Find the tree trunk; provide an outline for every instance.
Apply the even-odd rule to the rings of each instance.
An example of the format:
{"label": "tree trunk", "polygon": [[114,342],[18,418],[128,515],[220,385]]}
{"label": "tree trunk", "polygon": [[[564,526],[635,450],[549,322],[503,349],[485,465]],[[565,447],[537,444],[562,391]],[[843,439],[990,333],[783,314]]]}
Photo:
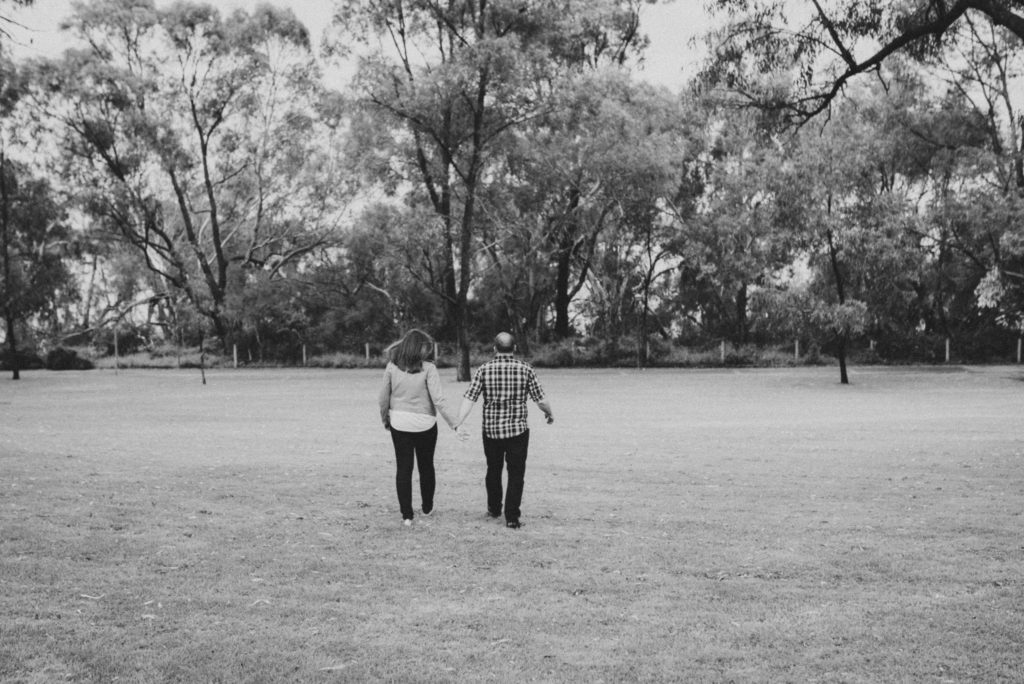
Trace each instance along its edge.
{"label": "tree trunk", "polygon": [[[1014,147],[1017,152],[1014,156],[1014,174],[1018,193],[1024,192],[1024,157],[1022,157],[1021,152],[1024,152],[1024,119],[1020,119],[1017,124],[1021,127],[1022,134],[1020,144],[1014,144]],[[1014,139],[1017,137],[1015,127],[1011,127]]]}
{"label": "tree trunk", "polygon": [[86,330],[90,327],[92,306],[92,302],[94,297],[96,276],[98,269],[98,256],[93,254],[92,262],[90,266],[90,274],[86,294],[84,298],[84,310],[81,318],[80,325],[80,330]]}
{"label": "tree trunk", "polygon": [[531,355],[529,339],[531,326],[531,316],[529,311],[524,318],[518,315],[514,301],[506,301],[506,310],[511,328],[511,332],[515,338],[518,349],[520,354],[527,357]]}
{"label": "tree trunk", "polygon": [[514,332],[515,335],[517,346],[521,355],[528,358],[532,353],[529,331],[521,325],[517,326],[518,332]]}
{"label": "tree trunk", "polygon": [[838,348],[837,353],[840,369],[840,380],[841,384],[849,384],[849,381],[847,369],[847,350],[848,342],[847,335],[844,334],[839,336],[838,341]]}
{"label": "tree trunk", "polygon": [[20,380],[20,372],[18,354],[15,335],[15,327],[16,323],[12,315],[8,313],[5,317],[6,321],[7,338],[12,374],[12,380]]}
{"label": "tree trunk", "polygon": [[566,219],[559,227],[558,236],[555,287],[555,337],[561,340],[567,338],[571,335],[568,310],[572,297],[570,291],[571,267],[574,250],[574,242],[579,231],[579,220],[577,214],[581,199],[581,193],[575,184],[570,190],[565,213]]}
{"label": "tree trunk", "polygon": [[465,312],[465,306],[460,313],[456,325],[456,333],[459,355],[459,361],[457,371],[457,381],[463,382],[471,380],[470,359],[470,351],[466,321],[464,320]]}
{"label": "tree trunk", "polygon": [[648,277],[644,283],[642,294],[640,321],[638,332],[637,349],[637,367],[640,369],[646,368],[648,361],[647,351],[648,329],[648,307],[650,292],[650,278]]}
{"label": "tree trunk", "polygon": [[[229,326],[229,321],[226,319],[221,300],[215,299],[210,307],[196,307],[198,312],[207,319],[212,328],[213,335],[217,338],[220,346],[219,352],[226,354],[231,348],[232,336],[232,330]],[[211,351],[208,347],[206,351]]]}
{"label": "tree trunk", "polygon": [[467,381],[471,380],[470,369],[470,351],[465,323],[460,317],[457,323],[457,332],[459,359],[457,374],[457,381]]}
{"label": "tree trunk", "polygon": [[571,249],[559,249],[556,268],[554,305],[555,309],[555,328],[554,332],[557,339],[565,339],[570,336],[569,307],[571,299],[569,295]]}
{"label": "tree trunk", "polygon": [[468,323],[468,294],[471,278],[472,261],[471,254],[472,240],[475,228],[475,213],[476,195],[480,178],[483,147],[482,132],[484,128],[485,97],[489,78],[486,68],[479,74],[473,118],[471,158],[464,181],[465,199],[460,224],[459,251],[458,295],[456,300],[460,361],[457,377],[457,381],[470,381],[470,353],[467,327]]}
{"label": "tree trunk", "polygon": [[741,346],[747,343],[748,329],[747,319],[748,299],[748,286],[744,282],[740,287],[735,299],[735,309],[736,321],[735,338],[737,346]]}
{"label": "tree trunk", "polygon": [[20,373],[15,328],[16,322],[11,300],[13,293],[10,286],[11,281],[10,268],[10,237],[9,233],[10,215],[10,198],[8,190],[6,164],[6,156],[0,151],[0,203],[0,249],[2,249],[3,282],[6,293],[4,304],[4,315],[6,326],[7,339],[12,369],[12,380],[20,380]]}
{"label": "tree trunk", "polygon": [[[826,231],[828,244],[830,263],[835,280],[838,301],[841,306],[845,303],[845,287],[832,231],[830,229]],[[846,355],[848,340],[848,334],[846,330],[838,330],[837,335],[838,350],[837,354],[840,366],[840,384],[849,384],[846,361]]]}

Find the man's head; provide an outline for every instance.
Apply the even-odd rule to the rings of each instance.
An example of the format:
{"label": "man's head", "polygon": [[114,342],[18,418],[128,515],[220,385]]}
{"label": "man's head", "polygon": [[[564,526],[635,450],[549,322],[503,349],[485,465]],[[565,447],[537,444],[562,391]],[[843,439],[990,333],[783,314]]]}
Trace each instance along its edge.
{"label": "man's head", "polygon": [[514,337],[510,334],[506,332],[501,332],[496,336],[494,341],[495,351],[499,353],[513,353],[516,347]]}

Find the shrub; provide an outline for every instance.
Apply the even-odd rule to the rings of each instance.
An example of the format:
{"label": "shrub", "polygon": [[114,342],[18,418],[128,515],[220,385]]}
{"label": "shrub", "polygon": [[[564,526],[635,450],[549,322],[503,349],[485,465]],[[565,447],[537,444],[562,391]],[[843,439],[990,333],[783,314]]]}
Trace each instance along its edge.
{"label": "shrub", "polygon": [[386,364],[381,357],[372,357],[368,361],[364,355],[350,354],[338,352],[333,354],[317,355],[309,357],[306,364],[309,367],[319,368],[340,369],[373,368],[382,367]]}
{"label": "shrub", "polygon": [[545,346],[534,350],[531,360],[532,365],[539,367],[548,368],[571,367],[577,365],[578,360],[572,341],[565,341],[549,346]]}
{"label": "shrub", "polygon": [[[44,362],[38,355],[33,352],[24,350],[19,350],[17,354],[18,366],[19,370],[34,370],[44,368]],[[0,350],[0,370],[5,371],[9,371],[13,370],[12,358],[8,349]]]}
{"label": "shrub", "polygon": [[876,350],[869,347],[865,349],[855,349],[850,351],[849,355],[849,359],[851,363],[859,365],[877,365],[884,364],[885,360],[880,356]]}
{"label": "shrub", "polygon": [[203,367],[208,368],[222,368],[231,366],[231,359],[208,352],[203,360],[201,353],[194,348],[184,348],[178,349],[171,346],[162,346],[151,351],[142,351],[117,357],[107,356],[94,359],[96,368],[108,370],[116,368],[127,369],[172,369],[176,368],[193,369]]}
{"label": "shrub", "polygon": [[60,371],[67,370],[90,370],[94,368],[93,363],[87,359],[79,357],[77,351],[63,347],[57,347],[46,354],[45,367],[50,370]]}
{"label": "shrub", "polygon": [[[149,346],[148,334],[144,328],[138,326],[120,325],[117,331],[117,351],[119,355],[127,355],[135,353]],[[105,328],[96,331],[93,337],[93,343],[99,353],[109,356],[115,355],[114,330],[110,328]]]}

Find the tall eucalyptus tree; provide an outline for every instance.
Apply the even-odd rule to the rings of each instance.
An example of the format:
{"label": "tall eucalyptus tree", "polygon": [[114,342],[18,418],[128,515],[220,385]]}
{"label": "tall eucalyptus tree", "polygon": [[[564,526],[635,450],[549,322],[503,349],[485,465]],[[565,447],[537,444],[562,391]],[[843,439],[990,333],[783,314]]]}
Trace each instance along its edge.
{"label": "tall eucalyptus tree", "polygon": [[80,190],[84,208],[102,220],[108,229],[136,248],[166,286],[166,296],[179,291],[210,324],[215,334],[226,343],[235,323],[231,301],[257,270],[272,275],[328,241],[337,222],[339,196],[324,168],[323,122],[319,114],[323,90],[306,30],[291,12],[263,4],[250,13],[238,9],[226,18],[214,5],[184,2],[158,8],[151,0],[102,0],[77,6],[64,27],[83,39],[86,49],[69,50],[59,59],[37,64],[37,103],[62,127],[66,179]]}
{"label": "tall eucalyptus tree", "polygon": [[[376,132],[371,152],[381,177],[410,202],[429,205],[432,215],[419,229],[424,240],[420,248],[405,252],[407,268],[444,303],[448,326],[459,347],[458,378],[469,380],[468,302],[476,271],[480,236],[481,201],[488,185],[506,182],[495,170],[512,133],[552,108],[550,92],[537,84],[558,83],[560,74],[594,58],[598,50],[626,51],[637,35],[639,2],[606,0],[596,3],[543,1],[526,3],[510,0],[476,0],[455,3],[439,0],[351,0],[340,4],[335,20],[352,41],[363,40],[361,66],[356,83],[364,110],[376,126],[388,126]],[[594,36],[610,38],[602,44]]]}
{"label": "tall eucalyptus tree", "polygon": [[7,357],[14,381],[20,379],[18,338],[19,328],[32,317],[48,311],[53,315],[55,301],[62,296],[72,296],[71,275],[64,258],[68,249],[70,234],[63,207],[47,181],[33,177],[27,166],[9,160],[5,149],[0,146],[0,309],[5,325]]}

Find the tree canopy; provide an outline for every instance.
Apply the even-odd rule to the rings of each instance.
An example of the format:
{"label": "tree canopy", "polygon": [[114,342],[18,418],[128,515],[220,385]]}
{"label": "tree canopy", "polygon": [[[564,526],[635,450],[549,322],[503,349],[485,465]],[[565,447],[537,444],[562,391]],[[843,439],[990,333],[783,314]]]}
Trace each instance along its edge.
{"label": "tree canopy", "polygon": [[[238,353],[240,362],[301,362],[309,355],[366,355],[415,325],[432,331],[464,380],[473,354],[502,330],[515,332],[522,350],[552,363],[650,364],[793,359],[835,359],[846,383],[848,361],[942,360],[947,343],[965,360],[1005,359],[1015,346],[1024,320],[1024,130],[1020,124],[1023,3],[990,1],[709,0],[717,19],[700,73],[677,93],[637,78],[646,47],[640,1],[556,2],[396,0],[336,3],[333,28],[318,46],[291,12],[268,5],[228,12],[210,3],[103,0],[77,5],[63,25],[82,45],[55,58],[16,61],[0,49],[4,185],[3,300],[6,345],[39,352],[64,344],[106,349],[115,330],[122,348],[198,347]],[[352,67],[352,82],[335,90],[324,75],[334,59]]]}
{"label": "tree canopy", "polygon": [[[885,0],[714,0],[708,5],[729,17],[725,25],[713,38],[715,53],[707,75],[748,96],[759,107],[776,109],[792,119],[803,120],[825,112],[855,77],[864,74],[879,74],[885,61],[903,55],[921,58],[933,55],[956,41],[956,34],[982,21],[1024,40],[1024,4],[1018,0],[910,0],[902,3]],[[788,77],[784,86],[777,77],[784,73]]]}

